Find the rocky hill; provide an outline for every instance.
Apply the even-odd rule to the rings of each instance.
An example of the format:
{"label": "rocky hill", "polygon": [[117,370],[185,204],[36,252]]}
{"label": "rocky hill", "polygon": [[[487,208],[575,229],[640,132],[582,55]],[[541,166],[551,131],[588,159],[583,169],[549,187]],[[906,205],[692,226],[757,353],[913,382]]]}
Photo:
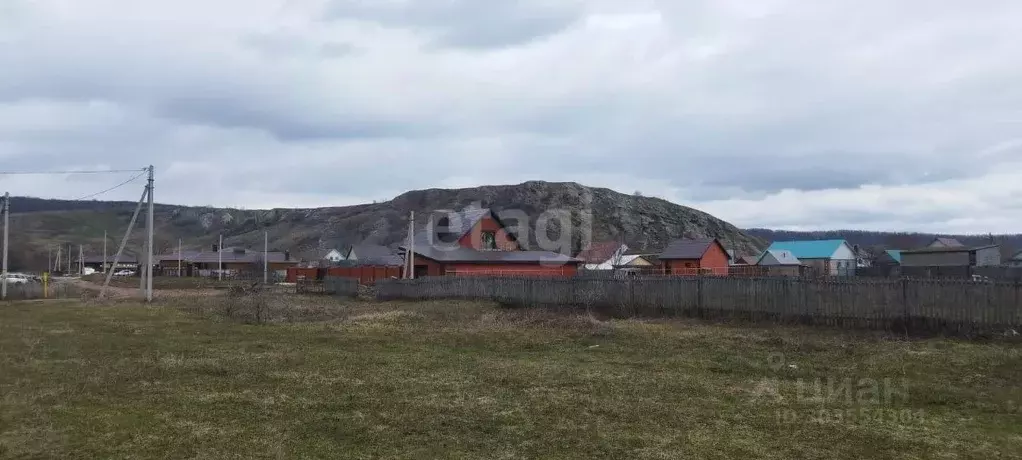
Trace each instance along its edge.
{"label": "rocky hill", "polygon": [[[539,216],[552,210],[564,210],[571,217],[573,248],[577,250],[588,232],[579,232],[578,228],[591,228],[592,241],[618,240],[627,242],[634,249],[656,252],[676,237],[715,237],[742,253],[753,253],[764,246],[764,241],[747,235],[734,226],[703,212],[656,198],[626,195],[608,189],[587,187],[576,183],[554,183],[534,181],[516,185],[492,186],[452,190],[434,189],[407,192],[388,202],[329,208],[252,210],[157,205],[155,209],[156,251],[174,252],[180,238],[185,249],[212,247],[222,233],[226,245],[262,248],[264,231],[269,233],[271,249],[288,250],[302,258],[317,258],[329,250],[365,241],[393,246],[406,238],[409,212],[414,211],[420,216],[439,209],[461,209],[467,206],[489,207],[499,211],[518,210],[530,216],[532,226]],[[83,245],[87,254],[101,254],[104,231],[108,232],[111,253],[119,242],[136,203],[46,200],[14,197],[12,201],[11,266],[15,269],[40,269],[46,266],[47,254],[70,244],[75,255],[79,244]],[[130,251],[139,248],[144,232],[137,228],[129,244]],[[550,238],[556,238],[560,228],[555,225],[548,232]],[[587,225],[590,214],[592,225]]]}

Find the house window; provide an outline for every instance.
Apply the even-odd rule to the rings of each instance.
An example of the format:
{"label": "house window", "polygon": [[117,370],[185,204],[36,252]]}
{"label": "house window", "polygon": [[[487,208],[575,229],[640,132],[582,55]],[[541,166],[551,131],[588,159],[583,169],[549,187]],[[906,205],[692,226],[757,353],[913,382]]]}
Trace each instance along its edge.
{"label": "house window", "polygon": [[685,265],[686,268],[692,268],[692,263],[686,262]]}
{"label": "house window", "polygon": [[490,231],[486,231],[481,233],[481,250],[496,250],[496,236],[495,232]]}

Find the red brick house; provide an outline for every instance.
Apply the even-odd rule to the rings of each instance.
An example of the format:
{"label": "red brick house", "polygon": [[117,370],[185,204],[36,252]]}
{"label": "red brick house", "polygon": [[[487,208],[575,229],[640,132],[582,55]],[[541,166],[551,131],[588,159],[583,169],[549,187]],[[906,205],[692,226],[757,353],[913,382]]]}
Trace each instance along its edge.
{"label": "red brick house", "polygon": [[662,272],[666,274],[677,275],[712,275],[727,276],[729,269],[729,257],[723,245],[716,238],[707,238],[705,239],[682,239],[673,241],[659,256]]}
{"label": "red brick house", "polygon": [[[572,276],[576,273],[579,261],[566,255],[545,251],[525,251],[514,234],[510,232],[495,212],[489,209],[470,209],[464,211],[436,216],[428,223],[426,229],[417,233],[414,240],[414,268],[416,277],[455,275],[469,276],[491,275]],[[407,252],[407,245],[403,245],[400,250]]]}

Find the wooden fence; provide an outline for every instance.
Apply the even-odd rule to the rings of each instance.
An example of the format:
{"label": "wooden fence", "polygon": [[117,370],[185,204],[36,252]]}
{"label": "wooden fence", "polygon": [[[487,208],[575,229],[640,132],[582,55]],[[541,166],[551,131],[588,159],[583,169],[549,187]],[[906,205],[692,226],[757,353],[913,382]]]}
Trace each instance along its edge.
{"label": "wooden fence", "polygon": [[82,293],[80,288],[74,285],[67,283],[58,283],[50,282],[44,291],[42,283],[13,284],[13,283],[7,285],[7,300],[55,299],[80,298]]}
{"label": "wooden fence", "polygon": [[295,267],[288,269],[286,277],[287,282],[296,283],[302,280],[323,280],[329,277],[338,277],[355,279],[359,283],[365,285],[374,285],[378,280],[401,277],[402,266],[374,266],[366,265],[364,266],[321,268],[299,268]]}
{"label": "wooden fence", "polygon": [[1022,330],[1022,283],[979,283],[950,280],[919,280],[759,278],[729,277],[642,277],[627,279],[486,278],[432,277],[413,280],[385,280],[377,284],[378,298],[383,299],[434,299],[451,298],[490,299],[507,304],[535,306],[560,305],[589,308],[619,316],[684,316],[710,318],[723,317],[875,328],[902,331],[920,330],[965,333],[988,331]]}

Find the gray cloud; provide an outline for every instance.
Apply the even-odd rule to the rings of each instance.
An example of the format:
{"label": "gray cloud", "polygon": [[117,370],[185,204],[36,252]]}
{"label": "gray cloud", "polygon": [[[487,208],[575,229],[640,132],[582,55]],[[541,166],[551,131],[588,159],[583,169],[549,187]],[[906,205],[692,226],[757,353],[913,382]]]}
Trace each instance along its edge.
{"label": "gray cloud", "polygon": [[[1016,59],[1022,5],[997,1],[980,10],[952,1],[929,2],[804,4],[779,0],[737,6],[724,2],[645,5],[592,1],[446,2],[292,2],[285,12],[276,0],[226,0],[215,5],[188,0],[178,6],[126,12],[115,0],[98,0],[61,12],[42,0],[35,2],[3,2],[0,19],[18,17],[0,30],[0,157],[7,169],[157,165],[162,199],[184,203],[246,206],[323,205],[389,198],[410,188],[516,182],[530,179],[573,180],[661,197],[702,208],[746,226],[855,226],[986,231],[1022,220],[1022,111],[1022,65]],[[75,180],[4,181],[14,193],[68,197],[109,184],[94,178]]]}
{"label": "gray cloud", "polygon": [[483,49],[505,47],[523,44],[559,33],[580,19],[581,8],[570,0],[558,2],[539,0],[528,0],[517,2],[483,2],[468,0],[404,0],[392,2],[369,2],[354,0],[333,0],[327,9],[326,18],[336,20],[348,20],[353,19],[373,21],[396,27],[412,28],[426,31],[434,36],[435,43],[442,46]]}

